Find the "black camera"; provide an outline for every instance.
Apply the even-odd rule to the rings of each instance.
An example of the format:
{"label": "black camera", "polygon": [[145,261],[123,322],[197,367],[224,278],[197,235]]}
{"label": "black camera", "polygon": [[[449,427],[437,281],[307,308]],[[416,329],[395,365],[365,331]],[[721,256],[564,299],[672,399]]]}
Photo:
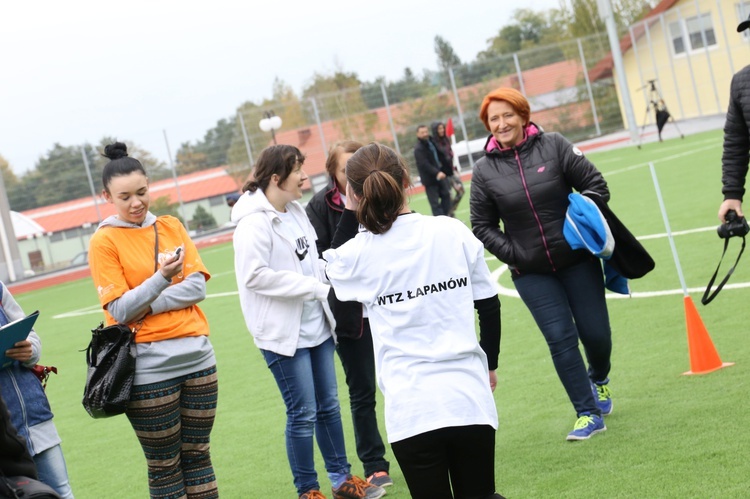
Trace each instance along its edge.
{"label": "black camera", "polygon": [[737,215],[736,211],[730,210],[726,212],[725,223],[717,227],[717,232],[720,238],[725,239],[737,236],[743,237],[750,232],[750,227],[746,219]]}

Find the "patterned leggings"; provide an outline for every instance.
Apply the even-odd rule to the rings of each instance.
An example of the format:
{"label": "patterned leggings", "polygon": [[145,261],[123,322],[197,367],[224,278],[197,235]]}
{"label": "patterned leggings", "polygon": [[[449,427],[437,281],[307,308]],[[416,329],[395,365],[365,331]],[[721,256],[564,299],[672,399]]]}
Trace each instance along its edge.
{"label": "patterned leggings", "polygon": [[211,431],[215,416],[218,394],[217,374],[215,367],[158,383],[134,386],[126,414],[140,442],[147,460],[150,497],[154,499],[178,499],[185,498],[198,499],[219,498],[218,490],[209,452]]}

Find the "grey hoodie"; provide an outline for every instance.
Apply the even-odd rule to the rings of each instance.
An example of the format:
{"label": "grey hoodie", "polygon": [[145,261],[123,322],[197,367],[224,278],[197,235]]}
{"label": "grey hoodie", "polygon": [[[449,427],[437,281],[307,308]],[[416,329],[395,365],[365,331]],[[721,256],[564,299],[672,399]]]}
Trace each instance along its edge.
{"label": "grey hoodie", "polygon": [[[181,282],[173,285],[157,270],[154,274],[142,283],[106,305],[107,311],[120,323],[129,324],[144,316],[150,307],[152,316],[167,311],[186,308],[205,299],[206,293],[206,283],[204,275],[199,272],[192,273]],[[207,336],[197,336],[171,339],[155,342],[137,343],[137,363],[135,381],[136,385],[153,383],[189,374],[216,365],[213,350]],[[101,222],[97,230],[109,226],[123,229],[149,227],[156,223],[157,217],[149,212],[141,225],[124,221],[112,215]]]}

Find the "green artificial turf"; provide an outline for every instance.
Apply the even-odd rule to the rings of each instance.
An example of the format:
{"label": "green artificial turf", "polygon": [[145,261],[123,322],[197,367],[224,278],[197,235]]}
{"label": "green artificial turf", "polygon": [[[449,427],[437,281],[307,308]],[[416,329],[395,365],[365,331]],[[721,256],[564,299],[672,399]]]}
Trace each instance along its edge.
{"label": "green artificial turf", "polygon": [[[510,498],[583,497],[745,497],[748,493],[747,464],[748,432],[746,427],[750,350],[746,308],[750,295],[750,261],[742,261],[727,287],[709,307],[700,306],[700,296],[720,256],[722,245],[715,232],[720,195],[721,132],[709,132],[673,140],[588,155],[609,181],[612,208],[637,236],[653,236],[642,241],[657,262],[655,271],[631,283],[633,298],[609,300],[614,345],[611,378],[615,412],[606,418],[608,431],[582,443],[564,441],[576,418],[555,372],[546,345],[523,303],[511,295],[502,294],[503,331],[496,397],[500,418],[496,449],[496,480],[499,492]],[[202,255],[213,276],[208,285],[208,298],[201,304],[209,319],[220,375],[219,409],[212,437],[212,454],[222,498],[296,498],[284,448],[284,407],[275,383],[245,327],[236,292],[231,243],[203,249]],[[26,311],[42,310],[36,327],[44,342],[43,362],[60,368],[47,386],[76,498],[147,498],[146,463],[133,432],[124,416],[92,421],[80,404],[85,375],[84,349],[90,336],[88,332],[101,318],[90,278],[16,296]],[[682,291],[647,162],[654,161],[686,283],[721,359],[737,365],[698,377],[681,375],[690,369]],[[356,457],[346,388],[340,363],[336,360],[348,453],[355,474],[363,471]],[[410,497],[395,459],[388,451],[395,485],[388,490],[389,499]],[[423,195],[414,195],[411,206],[424,214],[429,210]],[[320,455],[316,460],[323,492],[330,491]],[[468,223],[468,192],[456,215]],[[501,288],[513,291],[513,286],[506,272],[499,277]],[[733,260],[740,243],[733,239],[728,260]],[[488,255],[489,267],[495,271],[501,264]],[[382,419],[382,400],[377,407]]]}

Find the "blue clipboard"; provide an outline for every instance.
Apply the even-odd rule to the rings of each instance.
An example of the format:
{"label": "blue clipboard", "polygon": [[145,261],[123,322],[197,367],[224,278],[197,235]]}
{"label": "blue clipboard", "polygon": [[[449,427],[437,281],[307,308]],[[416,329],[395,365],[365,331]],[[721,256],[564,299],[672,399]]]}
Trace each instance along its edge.
{"label": "blue clipboard", "polygon": [[36,311],[25,317],[12,322],[0,327],[0,355],[2,359],[2,363],[0,369],[6,368],[12,364],[14,360],[4,355],[6,351],[14,347],[15,343],[26,339],[31,331],[40,311]]}

